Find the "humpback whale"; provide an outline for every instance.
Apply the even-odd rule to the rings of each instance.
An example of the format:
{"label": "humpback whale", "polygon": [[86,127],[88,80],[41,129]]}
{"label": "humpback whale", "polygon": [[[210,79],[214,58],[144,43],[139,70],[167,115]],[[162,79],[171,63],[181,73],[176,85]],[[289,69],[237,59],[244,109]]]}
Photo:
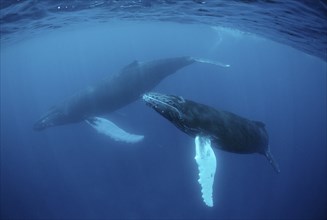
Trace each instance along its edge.
{"label": "humpback whale", "polygon": [[184,56],[185,57],[179,57],[142,62],[135,61],[129,64],[116,74],[112,74],[94,86],[90,86],[68,98],[61,103],[53,107],[34,124],[33,129],[39,131],[50,127],[85,121],[101,133],[105,134],[117,140],[129,142],[136,142],[142,140],[144,136],[130,134],[121,129],[113,123],[106,119],[97,117],[114,111],[138,99],[142,94],[151,90],[165,78],[182,68],[196,62],[213,64],[219,66],[226,67],[230,66],[218,62]]}
{"label": "humpback whale", "polygon": [[269,140],[267,131],[263,122],[250,120],[230,112],[215,109],[206,105],[187,100],[179,96],[161,94],[152,92],[143,95],[143,99],[146,103],[149,106],[172,123],[178,128],[195,139],[196,153],[195,159],[198,165],[199,171],[199,182],[202,188],[202,197],[207,206],[213,206],[212,195],[212,188],[216,166],[216,158],[211,145],[213,145],[217,148],[229,152],[242,154],[257,153],[264,155],[278,174],[280,171],[278,165],[272,155],[268,144]]}

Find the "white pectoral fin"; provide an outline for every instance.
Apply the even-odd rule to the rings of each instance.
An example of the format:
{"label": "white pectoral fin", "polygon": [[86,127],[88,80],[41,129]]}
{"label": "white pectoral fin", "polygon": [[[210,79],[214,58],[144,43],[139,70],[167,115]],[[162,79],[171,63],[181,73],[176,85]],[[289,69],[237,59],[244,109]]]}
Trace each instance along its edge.
{"label": "white pectoral fin", "polygon": [[196,154],[195,159],[198,165],[199,173],[199,178],[198,182],[200,183],[201,187],[202,198],[207,206],[212,207],[213,205],[213,185],[216,168],[216,158],[213,150],[211,147],[211,141],[210,139],[206,137],[196,136],[195,141]]}
{"label": "white pectoral fin", "polygon": [[231,66],[229,64],[225,64],[218,61],[211,60],[202,58],[197,58],[193,57],[191,58],[197,62],[201,63],[210,64],[217,66],[223,67],[226,68]]}
{"label": "white pectoral fin", "polygon": [[106,119],[97,117],[94,117],[89,119],[85,120],[86,122],[98,131],[98,132],[106,135],[117,141],[119,141],[129,143],[136,143],[142,140],[143,140],[144,136],[143,135],[139,135],[131,134],[118,127],[117,125],[110,121]]}

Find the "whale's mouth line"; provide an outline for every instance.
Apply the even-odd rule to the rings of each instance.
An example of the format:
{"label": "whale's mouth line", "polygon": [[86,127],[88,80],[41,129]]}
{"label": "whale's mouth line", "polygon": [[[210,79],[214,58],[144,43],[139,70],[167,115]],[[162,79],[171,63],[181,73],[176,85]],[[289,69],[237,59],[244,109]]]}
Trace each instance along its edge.
{"label": "whale's mouth line", "polygon": [[43,118],[42,120],[40,120],[33,125],[33,129],[36,131],[39,131],[44,130],[49,127],[51,127],[55,124],[53,122],[49,121],[48,117]]}
{"label": "whale's mouth line", "polygon": [[[149,105],[155,109],[159,108],[158,107],[158,103],[168,107],[168,108],[173,110],[174,111],[178,113],[180,119],[181,117],[182,119],[182,115],[180,111],[175,107],[171,105],[166,102],[163,101],[158,98],[154,97],[155,96],[159,96],[163,97],[163,95],[151,93],[147,93],[142,96],[142,99]],[[165,110],[160,110],[163,111]]]}
{"label": "whale's mouth line", "polygon": [[63,117],[63,113],[59,110],[54,108],[51,108],[47,113],[42,116],[39,120],[35,122],[33,126],[33,130],[38,131],[44,130],[50,127],[56,126],[61,124],[63,123],[60,123]]}

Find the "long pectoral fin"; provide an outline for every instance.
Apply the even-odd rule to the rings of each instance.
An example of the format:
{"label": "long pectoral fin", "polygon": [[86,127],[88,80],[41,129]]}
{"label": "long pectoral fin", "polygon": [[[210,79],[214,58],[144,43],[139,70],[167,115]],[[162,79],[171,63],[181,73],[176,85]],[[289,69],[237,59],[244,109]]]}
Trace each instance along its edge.
{"label": "long pectoral fin", "polygon": [[98,132],[106,135],[117,141],[120,141],[128,143],[135,143],[140,141],[143,140],[144,136],[143,135],[139,135],[131,134],[123,130],[117,126],[117,125],[110,121],[106,119],[97,117],[95,117],[85,120],[86,122],[98,131]]}
{"label": "long pectoral fin", "polygon": [[225,64],[218,61],[211,60],[202,58],[198,58],[192,57],[193,60],[200,63],[211,64],[217,66],[223,67],[226,68],[231,66],[229,64]]}
{"label": "long pectoral fin", "polygon": [[199,173],[199,178],[198,182],[200,183],[202,190],[201,188],[202,197],[206,205],[212,207],[213,205],[213,200],[212,196],[213,190],[213,185],[216,168],[216,158],[213,150],[211,147],[211,141],[209,138],[198,136],[196,136],[195,140],[196,154],[195,159],[198,165]]}
{"label": "long pectoral fin", "polygon": [[265,155],[269,162],[273,167],[276,172],[279,173],[280,173],[280,169],[278,164],[271,153],[269,149],[265,152]]}

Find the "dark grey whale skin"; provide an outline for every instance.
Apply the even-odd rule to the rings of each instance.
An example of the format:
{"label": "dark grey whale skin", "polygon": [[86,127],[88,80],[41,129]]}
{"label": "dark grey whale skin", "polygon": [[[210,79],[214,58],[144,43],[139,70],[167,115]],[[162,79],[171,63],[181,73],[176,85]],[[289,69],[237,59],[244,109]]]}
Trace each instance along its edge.
{"label": "dark grey whale skin", "polygon": [[208,137],[217,148],[222,150],[234,153],[243,154],[258,153],[264,155],[272,165],[276,172],[280,172],[279,168],[270,152],[269,145],[269,137],[263,122],[250,120],[230,112],[216,109],[209,106],[185,99],[179,96],[161,94],[151,92],[142,96],[145,103],[171,122],[179,129],[192,137],[199,136]]}
{"label": "dark grey whale skin", "polygon": [[[217,147],[225,151],[236,153],[263,153],[267,150],[268,144],[268,135],[264,123],[247,119],[230,112],[216,109],[206,105],[189,100],[183,99],[182,97],[170,95],[158,95],[158,93],[148,93],[147,95],[152,95],[155,99],[145,102],[151,107],[181,130],[192,137],[194,137],[198,135],[210,137],[211,141],[216,144]],[[169,105],[164,105],[161,103],[166,103]]]}
{"label": "dark grey whale skin", "polygon": [[138,99],[144,93],[152,89],[166,77],[174,73],[180,69],[197,61],[190,57],[184,56],[186,57],[180,57],[156,60],[145,62],[134,61],[122,69],[119,73],[111,75],[94,86],[90,86],[67,99],[60,104],[53,107],[34,124],[33,128],[38,131],[43,130],[49,127],[80,122],[94,116],[98,116],[112,112]]}

